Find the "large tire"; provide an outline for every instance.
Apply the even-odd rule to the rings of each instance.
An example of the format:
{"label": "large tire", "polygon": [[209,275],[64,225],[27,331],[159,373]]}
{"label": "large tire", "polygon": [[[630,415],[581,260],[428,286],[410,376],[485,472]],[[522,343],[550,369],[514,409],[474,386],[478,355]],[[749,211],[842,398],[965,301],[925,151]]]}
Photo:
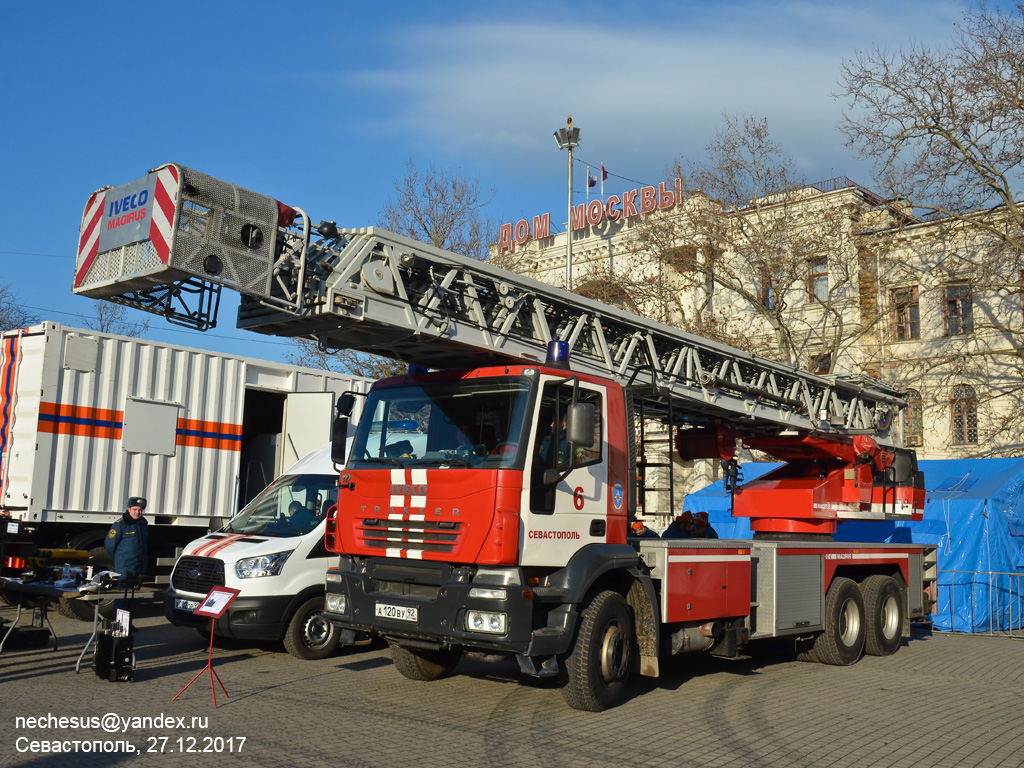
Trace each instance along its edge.
{"label": "large tire", "polygon": [[635,659],[635,629],[630,610],[624,598],[615,591],[603,591],[592,597],[581,612],[577,631],[572,648],[564,660],[562,695],[566,703],[574,709],[586,711],[602,711],[618,703],[626,691]]}
{"label": "large tire", "polygon": [[899,585],[892,577],[881,575],[873,575],[863,580],[861,587],[865,608],[865,653],[874,656],[887,656],[896,652],[900,645],[903,631],[904,615],[903,595]]}
{"label": "large tire", "polygon": [[[60,598],[57,608],[59,612],[66,617],[91,622],[94,618],[94,603],[75,599]],[[93,572],[97,573],[104,570],[113,570],[114,566],[112,559],[104,546],[100,546],[89,550],[88,564],[93,567]],[[108,598],[99,602],[99,609],[100,617],[106,619],[113,619],[116,611],[114,603],[119,595],[112,592]]]}
{"label": "large tire", "polygon": [[825,629],[815,639],[813,652],[821,663],[839,666],[847,666],[856,662],[862,655],[865,643],[864,620],[864,601],[857,583],[847,578],[836,578],[826,594],[824,623]]}
{"label": "large tire", "polygon": [[297,609],[291,618],[285,631],[283,642],[285,649],[294,657],[305,660],[314,660],[326,658],[337,650],[340,639],[340,630],[323,616],[325,598],[321,595],[307,600]]}
{"label": "large tire", "polygon": [[404,647],[391,642],[390,647],[393,662],[397,670],[408,679],[419,681],[431,681],[447,677],[453,672],[461,657],[462,653],[459,649],[440,650],[434,651]]}

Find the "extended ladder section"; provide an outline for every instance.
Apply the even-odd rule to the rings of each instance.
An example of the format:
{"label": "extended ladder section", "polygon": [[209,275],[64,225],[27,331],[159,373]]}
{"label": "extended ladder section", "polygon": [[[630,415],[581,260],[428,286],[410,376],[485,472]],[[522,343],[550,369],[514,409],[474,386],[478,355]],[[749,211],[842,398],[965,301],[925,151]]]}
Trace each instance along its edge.
{"label": "extended ladder section", "polygon": [[171,163],[124,187],[101,189],[90,198],[83,217],[74,285],[75,293],[111,300],[165,316],[169,321],[204,329],[214,326],[220,290],[225,286],[243,294],[237,326],[268,335],[311,338],[325,347],[353,348],[433,368],[461,368],[508,362],[543,362],[549,340],[568,341],[573,370],[603,376],[656,393],[647,399],[648,415],[662,403],[661,417],[666,419],[670,400],[677,427],[727,426],[742,435],[774,435],[790,432],[821,435],[868,435],[880,445],[895,445],[894,416],[902,405],[899,392],[876,381],[858,384],[838,377],[815,375],[708,340],[531,279],[379,229],[343,229],[328,221],[314,226],[302,210]]}

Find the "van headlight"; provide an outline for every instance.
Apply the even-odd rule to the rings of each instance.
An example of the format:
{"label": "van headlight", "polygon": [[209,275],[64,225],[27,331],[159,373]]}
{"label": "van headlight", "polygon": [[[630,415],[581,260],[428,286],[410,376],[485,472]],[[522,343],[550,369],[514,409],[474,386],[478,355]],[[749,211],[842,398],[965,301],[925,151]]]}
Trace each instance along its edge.
{"label": "van headlight", "polygon": [[237,576],[242,579],[278,575],[292,551],[288,551],[242,559],[236,562],[235,567]]}

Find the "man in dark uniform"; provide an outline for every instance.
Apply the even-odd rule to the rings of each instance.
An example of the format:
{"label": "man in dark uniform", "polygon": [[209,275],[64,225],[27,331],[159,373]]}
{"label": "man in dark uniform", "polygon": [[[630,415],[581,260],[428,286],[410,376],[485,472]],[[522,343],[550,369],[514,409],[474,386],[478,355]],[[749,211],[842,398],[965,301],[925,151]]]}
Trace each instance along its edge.
{"label": "man in dark uniform", "polygon": [[138,587],[147,564],[148,536],[148,522],[142,515],[146,505],[146,498],[132,497],[127,500],[127,509],[111,528],[105,541],[105,547],[114,560],[114,569],[122,579]]}
{"label": "man in dark uniform", "polygon": [[691,532],[693,538],[718,539],[719,537],[716,531],[709,523],[709,517],[707,512],[700,511],[693,514]]}
{"label": "man in dark uniform", "polygon": [[676,517],[661,535],[661,539],[685,539],[692,538],[690,527],[692,519],[692,514],[687,511]]}
{"label": "man in dark uniform", "polygon": [[658,534],[649,528],[642,521],[636,520],[631,527],[631,535],[640,538],[659,538]]}

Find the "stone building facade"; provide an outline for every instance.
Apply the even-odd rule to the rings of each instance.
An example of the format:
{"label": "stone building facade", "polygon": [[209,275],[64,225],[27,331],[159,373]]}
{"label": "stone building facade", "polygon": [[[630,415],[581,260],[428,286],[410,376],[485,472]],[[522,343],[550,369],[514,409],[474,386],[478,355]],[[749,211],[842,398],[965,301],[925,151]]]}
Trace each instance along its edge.
{"label": "stone building facade", "polygon": [[[749,205],[725,211],[698,192],[687,195],[677,181],[577,205],[573,216],[571,277],[567,272],[566,232],[551,233],[550,214],[504,226],[500,243],[491,250],[492,261],[540,280],[619,305],[643,315],[826,375],[874,376],[907,389],[909,405],[902,424],[905,444],[916,447],[920,459],[1020,455],[1024,428],[1020,332],[1024,324],[1019,257],[993,236],[992,212],[977,228],[942,219],[917,220],[907,206],[889,202],[849,179],[841,178],[751,200]],[[715,466],[678,466],[681,485],[688,492],[716,478]]]}

